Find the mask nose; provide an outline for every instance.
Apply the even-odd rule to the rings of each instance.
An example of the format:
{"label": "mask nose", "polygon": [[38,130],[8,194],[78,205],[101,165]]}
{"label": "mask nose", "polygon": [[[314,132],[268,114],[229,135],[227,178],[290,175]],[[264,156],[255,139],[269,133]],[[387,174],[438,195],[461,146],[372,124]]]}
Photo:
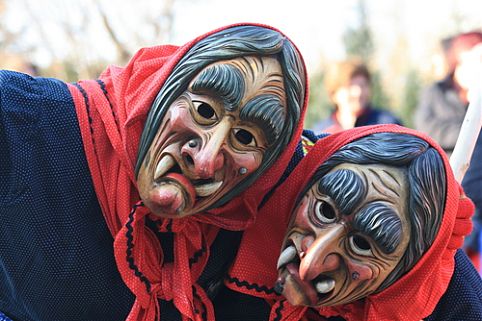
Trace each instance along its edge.
{"label": "mask nose", "polygon": [[336,224],[328,229],[324,234],[316,237],[309,235],[304,238],[301,243],[301,249],[305,254],[300,263],[299,271],[301,280],[310,281],[317,277],[320,274],[326,272],[333,271],[340,268],[341,258],[337,251],[340,237],[344,234],[344,226],[340,224]]}
{"label": "mask nose", "polygon": [[183,158],[187,166],[194,174],[196,176],[202,179],[206,179],[213,178],[215,172],[221,169],[224,165],[225,160],[222,148],[228,138],[228,136],[232,126],[232,121],[228,118],[224,118],[207,136],[207,142],[203,145],[201,138],[195,138],[190,140],[182,147],[181,152]]}

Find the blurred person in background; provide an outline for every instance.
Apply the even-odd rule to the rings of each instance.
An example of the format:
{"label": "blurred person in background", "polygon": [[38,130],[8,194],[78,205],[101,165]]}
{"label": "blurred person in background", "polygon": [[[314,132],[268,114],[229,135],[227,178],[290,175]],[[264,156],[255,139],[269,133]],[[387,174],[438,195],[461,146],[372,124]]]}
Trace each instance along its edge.
{"label": "blurred person in background", "polygon": [[476,70],[476,68],[467,68],[467,59],[463,59],[466,55],[473,47],[482,42],[482,32],[468,32],[449,38],[442,40],[447,66],[447,73],[445,78],[434,83],[423,91],[415,115],[414,124],[417,129],[424,131],[436,139],[441,146],[450,157],[456,142],[462,121],[463,121],[468,103],[467,90],[467,79],[470,78],[470,70]]}
{"label": "blurred person in background", "polygon": [[401,121],[389,112],[376,107],[372,105],[371,100],[372,78],[367,66],[357,59],[352,59],[344,61],[338,62],[330,66],[325,77],[325,85],[329,96],[334,105],[334,109],[328,118],[317,123],[312,129],[316,132],[323,132],[334,133],[343,130],[368,125],[392,123],[401,125]]}
{"label": "blurred person in background", "polygon": [[[453,152],[471,95],[469,88],[470,84],[474,82],[474,77],[479,77],[482,73],[482,32],[478,31],[465,32],[442,40],[441,45],[443,49],[447,66],[447,73],[444,79],[437,81],[429,86],[422,92],[414,118],[415,128],[425,132],[435,139],[449,156]],[[466,193],[474,202],[476,206],[476,212],[473,219],[474,223],[474,229],[471,235],[465,240],[465,248],[467,253],[476,267],[480,272],[480,238],[482,199],[482,139],[479,135],[468,171],[465,176],[462,184]]]}

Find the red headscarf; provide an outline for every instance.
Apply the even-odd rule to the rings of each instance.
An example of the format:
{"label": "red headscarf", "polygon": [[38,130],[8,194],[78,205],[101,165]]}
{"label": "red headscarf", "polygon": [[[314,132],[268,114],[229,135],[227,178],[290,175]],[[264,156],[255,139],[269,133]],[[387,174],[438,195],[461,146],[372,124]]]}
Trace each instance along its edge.
{"label": "red headscarf", "polygon": [[406,133],[424,139],[442,155],[447,179],[447,193],[444,214],[439,231],[432,245],[412,269],[389,287],[381,292],[350,304],[321,308],[318,312],[323,317],[340,316],[350,321],[400,320],[404,321],[419,320],[431,314],[447,288],[454,270],[454,252],[462,245],[464,236],[471,232],[471,217],[474,211],[473,203],[465,196],[461,187],[455,180],[448,161],[442,149],[430,138],[416,131],[395,125],[376,125],[357,128],[335,134],[318,141],[260,211],[257,223],[245,231],[238,255],[230,272],[227,286],[236,291],[276,301],[271,313],[271,320],[300,320],[307,312],[307,307],[294,307],[273,292],[273,287],[277,278],[276,265],[282,243],[296,199],[320,165],[341,147],[361,137],[380,132]]}
{"label": "red headscarf", "polygon": [[[136,296],[136,300],[127,320],[160,320],[158,298],[172,301],[185,320],[200,320],[204,311],[210,320],[214,319],[213,308],[204,291],[196,282],[203,270],[209,256],[209,248],[220,228],[231,230],[243,230],[254,222],[258,206],[264,196],[279,179],[290,160],[302,131],[302,124],[308,96],[306,85],[299,123],[293,135],[293,139],[274,163],[253,185],[221,207],[188,217],[174,220],[160,220],[159,230],[174,232],[174,263],[163,263],[162,249],[153,232],[144,225],[144,218],[151,213],[139,200],[134,171],[140,137],[152,102],[175,66],[192,46],[208,36],[227,28],[249,24],[238,24],[215,30],[197,38],[183,46],[159,46],[140,50],[124,68],[111,66],[95,81],[82,81],[69,86],[76,108],[86,155],[98,199],[108,227],[114,238],[114,250],[118,269],[125,283]],[[277,30],[268,26],[256,25],[260,27]]]}

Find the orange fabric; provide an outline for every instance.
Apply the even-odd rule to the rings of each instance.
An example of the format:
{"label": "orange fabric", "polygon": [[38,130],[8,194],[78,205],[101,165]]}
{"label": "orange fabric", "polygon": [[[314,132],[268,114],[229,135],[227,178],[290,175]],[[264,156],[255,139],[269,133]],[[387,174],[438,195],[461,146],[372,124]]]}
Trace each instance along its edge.
{"label": "orange fabric", "polygon": [[385,290],[377,294],[347,305],[321,308],[319,314],[326,317],[339,315],[350,321],[400,320],[404,321],[419,320],[430,315],[447,288],[454,270],[454,256],[456,249],[460,248],[464,238],[471,230],[471,217],[474,211],[473,203],[463,194],[463,190],[455,180],[447,158],[442,150],[431,138],[413,130],[395,125],[377,125],[357,128],[334,134],[318,141],[287,179],[259,212],[257,224],[245,231],[237,258],[228,276],[251,285],[241,286],[228,282],[227,286],[236,291],[264,298],[281,300],[284,307],[282,317],[275,312],[280,306],[280,301],[273,306],[271,320],[297,320],[303,315],[306,308],[294,307],[271,291],[260,291],[260,289],[271,289],[277,280],[276,264],[286,229],[298,195],[320,165],[339,148],[356,139],[379,132],[407,133],[424,139],[442,155],[447,176],[447,193],[445,210],[440,229],[432,245],[410,272],[406,274]]}
{"label": "orange fabric", "polygon": [[[114,239],[114,252],[119,271],[125,283],[136,296],[136,300],[127,320],[160,320],[162,313],[159,309],[158,298],[172,301],[185,320],[199,320],[205,311],[209,320],[214,320],[213,307],[202,288],[196,282],[209,258],[209,248],[220,228],[230,230],[243,230],[254,222],[258,205],[263,197],[280,178],[290,159],[302,130],[302,125],[308,94],[306,90],[300,121],[294,134],[293,142],[288,145],[275,163],[252,186],[223,206],[197,215],[176,220],[159,220],[160,232],[174,231],[174,263],[163,265],[163,254],[158,239],[144,224],[144,218],[150,214],[139,200],[134,171],[140,137],[152,102],[175,65],[196,42],[223,29],[246,24],[238,24],[215,30],[192,41],[181,47],[171,46],[159,46],[140,50],[125,67],[110,66],[100,77],[109,96],[96,81],[82,81],[68,86],[75,104],[85,151],[96,193],[105,219]],[[259,26],[275,30],[270,26]],[[200,310],[203,305],[207,311]]]}

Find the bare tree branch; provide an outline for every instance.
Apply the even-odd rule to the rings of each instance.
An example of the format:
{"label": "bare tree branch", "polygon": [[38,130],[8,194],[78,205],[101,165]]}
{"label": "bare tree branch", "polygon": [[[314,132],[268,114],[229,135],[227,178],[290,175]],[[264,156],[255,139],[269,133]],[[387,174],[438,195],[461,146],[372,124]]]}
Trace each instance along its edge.
{"label": "bare tree branch", "polygon": [[103,24],[110,38],[114,44],[118,53],[119,59],[123,62],[127,61],[130,57],[130,53],[126,48],[124,44],[119,40],[112,26],[111,25],[109,20],[98,0],[94,0],[95,3]]}
{"label": "bare tree branch", "polygon": [[51,43],[51,39],[45,31],[44,27],[38,18],[37,14],[36,14],[32,11],[31,7],[28,2],[29,1],[24,0],[22,3],[24,7],[25,11],[29,16],[31,21],[37,30],[38,34],[41,39],[45,49],[48,51],[51,56],[55,59],[57,58],[57,55]]}

